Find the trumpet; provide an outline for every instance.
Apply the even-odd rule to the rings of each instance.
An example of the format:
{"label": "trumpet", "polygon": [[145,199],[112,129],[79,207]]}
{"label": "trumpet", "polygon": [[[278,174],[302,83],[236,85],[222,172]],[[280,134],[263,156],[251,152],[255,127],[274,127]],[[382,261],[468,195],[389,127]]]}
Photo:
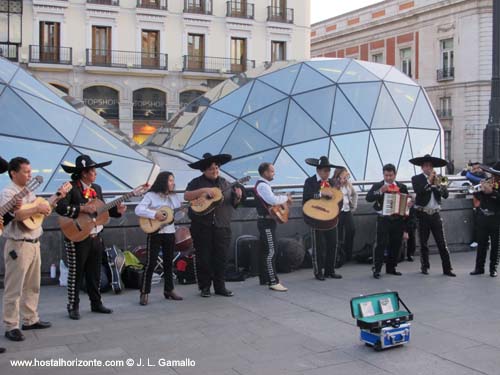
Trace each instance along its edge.
{"label": "trumpet", "polygon": [[481,183],[470,187],[469,190],[469,194],[473,194],[475,193],[482,192],[483,190],[483,186],[486,184],[488,184],[492,185],[493,189],[498,190],[498,183],[495,183],[493,177],[489,178],[488,178],[481,181]]}
{"label": "trumpet", "polygon": [[449,180],[447,176],[440,175],[436,175],[434,179],[434,185],[444,187],[448,187],[449,183]]}

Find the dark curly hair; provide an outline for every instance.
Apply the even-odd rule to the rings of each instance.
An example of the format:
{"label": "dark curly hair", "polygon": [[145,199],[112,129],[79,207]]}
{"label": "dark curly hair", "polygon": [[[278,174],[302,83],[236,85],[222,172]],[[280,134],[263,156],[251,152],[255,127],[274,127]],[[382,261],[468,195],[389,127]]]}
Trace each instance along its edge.
{"label": "dark curly hair", "polygon": [[171,192],[168,189],[168,181],[170,177],[175,175],[173,173],[168,171],[163,171],[165,172],[160,172],[156,178],[149,191],[157,193],[160,193],[167,194]]}

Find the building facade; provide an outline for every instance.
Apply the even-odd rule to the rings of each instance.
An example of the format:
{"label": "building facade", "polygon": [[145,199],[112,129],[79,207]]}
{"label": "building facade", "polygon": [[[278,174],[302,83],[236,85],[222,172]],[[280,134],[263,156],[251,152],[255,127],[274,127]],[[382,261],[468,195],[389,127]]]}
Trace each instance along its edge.
{"label": "building facade", "polygon": [[310,0],[260,0],[252,2],[245,0],[59,0],[0,0],[0,17],[4,8],[13,26],[21,24],[20,30],[0,30],[0,49],[5,56],[25,64],[40,79],[79,99],[140,143],[144,140],[181,108],[198,96],[234,74],[242,72],[266,61],[304,59],[309,58],[310,32]]}
{"label": "building facade", "polygon": [[445,131],[444,143],[445,155],[459,170],[470,160],[482,160],[482,134],[488,119],[492,65],[492,0],[387,0],[346,14],[311,25],[311,57],[351,57],[363,60],[394,65],[425,88]]}

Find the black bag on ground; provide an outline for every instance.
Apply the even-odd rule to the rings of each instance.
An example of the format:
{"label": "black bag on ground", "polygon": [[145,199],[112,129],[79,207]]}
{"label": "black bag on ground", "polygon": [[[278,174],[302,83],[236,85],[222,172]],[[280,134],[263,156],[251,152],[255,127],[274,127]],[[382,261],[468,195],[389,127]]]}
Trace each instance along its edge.
{"label": "black bag on ground", "polygon": [[190,250],[185,252],[180,253],[176,258],[173,265],[173,270],[177,278],[179,284],[187,285],[197,283],[195,271],[195,256],[194,251]]}
{"label": "black bag on ground", "polygon": [[247,272],[242,268],[237,268],[235,264],[231,263],[226,267],[225,274],[225,281],[230,282],[235,282],[244,281],[247,277]]}
{"label": "black bag on ground", "polygon": [[282,273],[287,273],[291,272],[300,268],[304,262],[305,252],[303,244],[296,240],[292,238],[282,238],[278,240],[276,263],[277,272]]}
{"label": "black bag on ground", "polygon": [[359,263],[368,264],[372,264],[373,262],[373,248],[374,244],[367,243],[354,255],[354,259]]}
{"label": "black bag on ground", "polygon": [[241,269],[245,272],[247,277],[259,276],[259,256],[261,249],[261,243],[260,239],[255,236],[251,235],[242,235],[236,239],[235,244],[235,252],[234,256],[235,262],[233,269],[235,272],[237,267],[240,271]]}
{"label": "black bag on ground", "polygon": [[141,289],[142,281],[144,273],[144,268],[142,268],[131,266],[126,266],[122,274],[122,280],[125,288],[134,289]]}

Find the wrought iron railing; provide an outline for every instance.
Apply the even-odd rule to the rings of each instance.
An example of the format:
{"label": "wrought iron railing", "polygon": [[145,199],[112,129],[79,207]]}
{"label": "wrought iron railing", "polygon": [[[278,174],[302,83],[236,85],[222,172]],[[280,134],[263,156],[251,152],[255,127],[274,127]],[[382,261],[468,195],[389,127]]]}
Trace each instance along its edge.
{"label": "wrought iron railing", "polygon": [[441,119],[448,119],[453,117],[452,114],[452,109],[437,109],[436,112],[437,116]]}
{"label": "wrought iron railing", "polygon": [[86,49],[86,65],[91,66],[99,66],[121,68],[144,69],[151,69],[168,70],[168,55],[160,53],[142,52],[120,51],[116,50],[94,49]]}
{"label": "wrought iron railing", "polygon": [[189,13],[204,14],[211,15],[213,10],[212,4],[212,0],[184,0],[184,13]]}
{"label": "wrought iron railing", "polygon": [[119,0],[87,0],[87,3],[92,4],[106,5],[115,6],[119,6],[120,4]]}
{"label": "wrought iron railing", "polygon": [[49,46],[29,45],[29,63],[40,63],[55,64],[72,65],[72,47],[57,47]]}
{"label": "wrought iron railing", "polygon": [[153,0],[155,1],[147,0],[137,0],[137,8],[153,9],[160,10],[167,10],[168,8],[168,1],[166,0]]}
{"label": "wrought iron railing", "polygon": [[9,60],[17,62],[19,59],[19,45],[17,44],[4,43],[0,43],[0,56],[5,58]]}
{"label": "wrought iron railing", "polygon": [[294,23],[294,9],[288,8],[276,7],[268,6],[267,8],[268,14],[267,21],[287,23]]}
{"label": "wrought iron railing", "polygon": [[247,3],[246,1],[227,1],[227,14],[226,12],[227,17],[243,18],[250,19],[254,19],[254,4]]}
{"label": "wrought iron railing", "polygon": [[201,72],[224,73],[234,74],[243,72],[248,69],[255,68],[255,60],[244,60],[227,58],[211,57],[205,57],[184,55],[183,60],[183,71],[197,71]]}
{"label": "wrought iron railing", "polygon": [[451,68],[439,69],[437,71],[437,81],[440,81],[453,80],[455,76],[455,71],[454,67],[449,67]]}

